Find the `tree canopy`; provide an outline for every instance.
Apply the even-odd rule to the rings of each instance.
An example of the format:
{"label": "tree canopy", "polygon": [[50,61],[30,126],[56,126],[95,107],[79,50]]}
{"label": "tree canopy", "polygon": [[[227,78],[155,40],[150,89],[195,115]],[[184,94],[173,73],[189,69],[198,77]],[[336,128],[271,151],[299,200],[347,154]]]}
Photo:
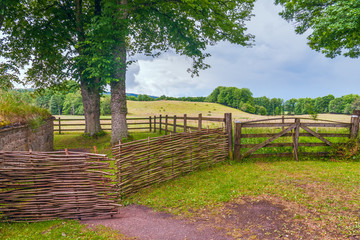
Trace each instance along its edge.
{"label": "tree canopy", "polygon": [[282,5],[285,9],[279,14],[286,20],[295,22],[296,29],[296,33],[300,34],[309,33],[308,39],[308,43],[311,48],[317,51],[320,51],[328,57],[333,58],[342,54],[347,57],[356,58],[360,57],[360,20],[360,1],[354,0],[300,0],[275,0],[275,3]]}
{"label": "tree canopy", "polygon": [[[126,114],[125,75],[127,65],[137,59],[129,58],[139,54],[143,54],[154,57],[165,51],[173,51],[178,54],[186,56],[193,60],[193,65],[189,72],[196,75],[201,70],[210,67],[203,60],[210,55],[206,52],[206,47],[221,41],[227,41],[244,46],[252,45],[253,35],[246,33],[245,22],[251,18],[254,0],[236,0],[232,1],[224,0],[215,1],[201,0],[71,0],[4,0],[0,15],[0,25],[2,33],[0,51],[0,56],[5,57],[9,63],[17,69],[29,66],[26,74],[28,82],[32,82],[35,88],[39,88],[59,84],[65,79],[71,78],[81,83],[84,107],[85,117],[99,118],[100,112],[100,94],[106,84],[110,84],[112,96],[111,100],[113,119],[123,119],[119,122],[113,121],[113,130],[126,126],[125,118]],[[120,135],[117,139],[125,136],[127,131],[113,132],[113,135]]]}

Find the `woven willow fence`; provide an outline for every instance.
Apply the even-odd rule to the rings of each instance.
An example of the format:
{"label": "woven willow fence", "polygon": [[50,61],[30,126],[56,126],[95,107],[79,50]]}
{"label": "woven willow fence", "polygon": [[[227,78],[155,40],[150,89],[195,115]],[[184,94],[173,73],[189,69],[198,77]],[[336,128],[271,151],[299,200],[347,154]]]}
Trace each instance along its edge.
{"label": "woven willow fence", "polygon": [[113,149],[113,155],[116,159],[118,184],[118,190],[121,197],[131,195],[139,190],[154,184],[166,181],[174,178],[185,173],[191,172],[200,168],[210,166],[217,162],[224,161],[228,155],[228,138],[226,133],[219,129],[200,130],[202,131],[180,133],[130,142],[116,145]]}
{"label": "woven willow fence", "polygon": [[115,202],[116,196],[114,186],[114,177],[108,171],[113,169],[109,168],[108,158],[103,155],[83,153],[63,152],[53,152],[49,153],[33,152],[0,152],[0,220],[5,221],[31,221],[46,220],[60,218],[84,218],[105,215],[110,215],[116,213],[118,205]]}

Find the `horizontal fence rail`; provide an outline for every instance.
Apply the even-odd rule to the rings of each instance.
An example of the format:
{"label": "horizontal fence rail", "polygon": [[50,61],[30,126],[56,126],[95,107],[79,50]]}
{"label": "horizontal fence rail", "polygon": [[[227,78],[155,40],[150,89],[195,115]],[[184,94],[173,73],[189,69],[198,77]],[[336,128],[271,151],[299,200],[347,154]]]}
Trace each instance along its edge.
{"label": "horizontal fence rail", "polygon": [[80,219],[90,217],[105,216],[109,216],[117,212],[116,196],[115,192],[113,175],[109,171],[114,169],[109,167],[109,160],[106,156],[97,154],[79,153],[63,151],[59,152],[6,152],[0,151],[0,221],[40,221],[61,218]]}
{"label": "horizontal fence rail", "polygon": [[[187,117],[187,113],[182,116],[172,116],[164,115],[144,117],[134,118],[127,118],[127,123],[129,131],[136,130],[148,130],[151,132],[155,132],[159,131],[160,133],[164,130],[166,135],[170,132],[179,132],[180,130],[185,132],[190,129],[194,130],[210,128],[215,128],[224,127],[226,120],[226,113],[223,118],[207,117],[202,117],[202,114],[200,114],[196,117]],[[58,132],[60,135],[62,132],[75,131],[84,131],[86,126],[85,119],[68,119],[59,117],[54,120],[54,132]],[[100,119],[101,128],[107,131],[111,130],[111,118]]]}
{"label": "horizontal fence rail", "polygon": [[352,138],[357,138],[359,131],[359,116],[353,115],[350,123],[346,123],[323,120],[317,120],[306,118],[284,118],[286,117],[250,121],[244,122],[235,122],[234,157],[239,160],[248,157],[255,158],[293,156],[295,160],[299,160],[299,155],[306,156],[327,156],[329,153],[329,148],[335,143],[343,142],[347,139]]}
{"label": "horizontal fence rail", "polygon": [[203,167],[207,167],[219,162],[224,161],[228,156],[228,137],[226,133],[220,129],[208,129],[193,132],[192,131],[168,135],[125,143],[120,143],[113,147],[113,156],[116,158],[118,190],[121,197],[128,196],[140,190],[153,184],[160,183],[174,178],[186,173],[191,172]]}

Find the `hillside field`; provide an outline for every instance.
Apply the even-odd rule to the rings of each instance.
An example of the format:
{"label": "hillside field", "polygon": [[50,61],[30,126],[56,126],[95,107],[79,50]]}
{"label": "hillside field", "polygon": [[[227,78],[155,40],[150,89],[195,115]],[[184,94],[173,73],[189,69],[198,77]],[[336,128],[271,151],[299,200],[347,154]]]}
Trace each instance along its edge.
{"label": "hillside field", "polygon": [[[250,120],[271,118],[275,116],[263,116],[247,113],[240,110],[225,106],[217,103],[201,102],[168,101],[164,100],[165,101],[127,101],[128,109],[128,117],[143,117],[164,115],[174,116],[172,115],[182,116],[183,114],[187,114],[187,116],[196,116],[201,113],[205,117],[223,117],[225,113],[231,113],[234,120],[246,121]],[[329,120],[343,122],[350,122],[351,115],[339,114],[318,114],[318,119]],[[84,116],[74,116],[62,115],[61,118],[67,118],[82,119]],[[300,117],[311,117],[308,115],[297,115]],[[102,116],[102,118],[107,118],[111,116]]]}

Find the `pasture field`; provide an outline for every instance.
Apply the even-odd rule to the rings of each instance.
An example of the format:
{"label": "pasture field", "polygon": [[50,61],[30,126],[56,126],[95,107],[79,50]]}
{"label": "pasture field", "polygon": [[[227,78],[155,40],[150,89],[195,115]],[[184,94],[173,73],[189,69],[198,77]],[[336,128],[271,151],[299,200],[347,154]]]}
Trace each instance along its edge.
{"label": "pasture field", "polygon": [[[360,166],[359,162],[315,161],[285,161],[281,158],[274,161],[249,161],[238,163],[232,162],[207,170],[191,174],[170,182],[144,190],[127,200],[129,204],[133,203],[145,205],[156,209],[199,221],[206,221],[214,227],[219,227],[229,235],[235,238],[241,236],[245,239],[275,239],[275,233],[266,228],[275,217],[270,215],[266,208],[262,209],[263,213],[268,213],[273,219],[269,220],[262,226],[267,232],[270,238],[263,238],[254,232],[261,220],[261,213],[256,220],[249,218],[250,225],[240,222],[240,226],[229,224],[237,217],[241,219],[241,213],[234,211],[241,208],[245,216],[255,204],[265,203],[268,209],[279,211],[279,217],[286,226],[277,228],[280,234],[281,230],[287,234],[289,239],[342,239],[360,235],[360,220],[359,216],[360,202]],[[245,210],[241,206],[246,206]]]}
{"label": "pasture field", "polygon": [[[240,110],[228,107],[217,103],[199,102],[168,101],[127,101],[128,111],[128,117],[147,117],[152,116],[167,115],[171,116],[175,115],[179,116],[183,116],[183,114],[187,114],[187,116],[196,116],[201,113],[205,117],[223,117],[225,113],[232,113],[233,119],[242,121],[271,118],[275,116],[263,116],[247,113]],[[339,114],[318,114],[318,119],[336,121],[349,123],[352,115]],[[84,116],[70,115],[61,115],[60,117],[64,119],[84,119]],[[311,117],[308,115],[297,115],[291,117]],[[101,119],[108,119],[112,116],[101,116]],[[54,116],[58,118],[60,116],[56,115]]]}

